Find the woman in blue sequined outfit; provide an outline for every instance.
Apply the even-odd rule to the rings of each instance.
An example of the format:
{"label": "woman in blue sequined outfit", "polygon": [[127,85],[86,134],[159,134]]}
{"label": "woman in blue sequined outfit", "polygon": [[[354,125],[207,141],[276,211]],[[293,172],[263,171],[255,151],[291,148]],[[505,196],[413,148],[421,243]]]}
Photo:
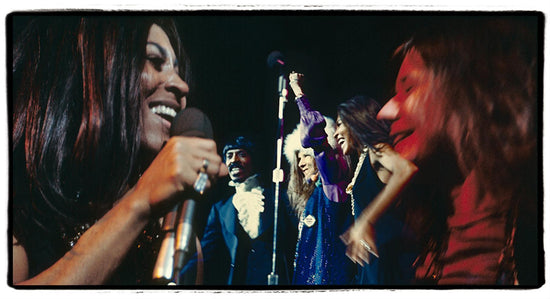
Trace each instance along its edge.
{"label": "woman in blue sequined outfit", "polygon": [[[299,233],[296,248],[294,266],[293,285],[339,285],[350,284],[353,279],[355,268],[345,254],[346,246],[339,240],[339,236],[350,225],[351,219],[344,191],[345,183],[345,176],[339,177],[322,177],[317,167],[316,158],[323,164],[326,160],[345,165],[337,144],[332,136],[335,129],[334,120],[326,118],[315,126],[304,125],[312,122],[303,121],[285,140],[284,153],[290,165],[290,177],[288,191],[289,200],[295,214],[299,220],[298,229]],[[328,137],[329,143],[324,145],[326,148],[320,152],[302,146],[302,140],[308,141],[315,131]],[[304,139],[300,140],[301,132]],[[332,193],[332,198],[326,195]],[[324,188],[330,192],[325,193]]]}
{"label": "woman in blue sequined outfit", "polygon": [[[347,246],[346,254],[354,262],[358,264],[358,272],[354,284],[385,285],[397,285],[410,283],[413,277],[412,263],[415,257],[414,251],[408,243],[408,238],[398,210],[393,205],[394,200],[417,170],[416,166],[398,155],[390,146],[389,128],[386,123],[375,119],[380,107],[375,100],[357,96],[337,106],[337,128],[334,135],[348,161],[350,168],[346,166],[339,169],[319,165],[321,174],[330,175],[341,175],[342,171],[352,170],[354,174],[347,189],[351,199],[351,210],[355,223],[342,235],[342,239]],[[291,73],[290,84],[296,96],[296,101],[300,109],[301,123],[309,122],[312,128],[314,122],[321,122],[320,117],[304,117],[308,115],[321,115],[312,109],[300,86],[301,74]],[[326,144],[326,137],[313,135],[312,144]]]}

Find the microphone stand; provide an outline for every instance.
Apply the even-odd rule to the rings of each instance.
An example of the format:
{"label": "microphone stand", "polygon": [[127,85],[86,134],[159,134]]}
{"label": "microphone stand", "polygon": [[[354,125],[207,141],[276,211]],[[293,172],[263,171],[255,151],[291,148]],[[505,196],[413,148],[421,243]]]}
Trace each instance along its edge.
{"label": "microphone stand", "polygon": [[280,184],[284,178],[284,173],[281,167],[281,161],[284,131],[284,119],[283,115],[284,107],[287,101],[286,97],[288,93],[286,88],[287,84],[284,74],[281,69],[278,79],[279,106],[278,113],[278,122],[279,136],[277,140],[276,151],[276,167],[273,171],[273,182],[275,183],[274,206],[274,223],[273,240],[272,263],[272,272],[267,276],[268,285],[278,285],[278,274],[276,274],[276,254],[278,219],[278,212],[280,188]]}
{"label": "microphone stand", "polygon": [[176,285],[181,285],[182,283],[180,276],[180,272],[188,258],[191,250],[191,240],[193,236],[192,225],[194,218],[194,213],[196,202],[194,199],[188,199],[183,202],[177,224],[177,232],[175,240],[175,251],[173,257],[173,279]]}

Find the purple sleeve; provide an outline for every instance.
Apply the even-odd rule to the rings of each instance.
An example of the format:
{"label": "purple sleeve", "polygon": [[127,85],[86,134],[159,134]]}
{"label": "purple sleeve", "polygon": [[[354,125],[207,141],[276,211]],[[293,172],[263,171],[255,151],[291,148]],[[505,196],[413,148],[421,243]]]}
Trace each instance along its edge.
{"label": "purple sleeve", "polygon": [[296,99],[300,114],[300,122],[303,128],[300,132],[301,141],[304,148],[312,148],[316,151],[322,151],[325,144],[327,139],[327,135],[324,129],[326,124],[326,122],[322,114],[318,111],[312,110],[306,97],[302,95],[302,97]]}
{"label": "purple sleeve", "polygon": [[303,148],[313,147],[315,158],[321,177],[325,194],[331,201],[342,202],[346,200],[347,196],[346,192],[348,167],[341,154],[330,146],[327,140],[327,135],[324,129],[326,125],[326,121],[320,112],[311,109],[308,99],[305,96],[295,99],[300,111],[300,121],[302,128],[300,135]]}

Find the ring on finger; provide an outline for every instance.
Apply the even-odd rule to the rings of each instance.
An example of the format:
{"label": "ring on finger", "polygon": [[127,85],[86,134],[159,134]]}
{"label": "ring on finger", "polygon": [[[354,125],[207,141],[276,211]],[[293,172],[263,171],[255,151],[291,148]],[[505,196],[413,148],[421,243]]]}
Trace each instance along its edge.
{"label": "ring on finger", "polygon": [[372,252],[372,248],[371,247],[366,241],[362,240],[360,240],[360,243],[367,251]]}
{"label": "ring on finger", "polygon": [[201,167],[199,171],[199,172],[204,173],[205,173],[209,165],[209,160],[207,159],[203,159],[203,162]]}
{"label": "ring on finger", "polygon": [[203,194],[206,186],[206,184],[208,177],[206,173],[206,171],[209,165],[209,160],[207,159],[203,159],[203,162],[193,186],[195,191],[201,194]]}

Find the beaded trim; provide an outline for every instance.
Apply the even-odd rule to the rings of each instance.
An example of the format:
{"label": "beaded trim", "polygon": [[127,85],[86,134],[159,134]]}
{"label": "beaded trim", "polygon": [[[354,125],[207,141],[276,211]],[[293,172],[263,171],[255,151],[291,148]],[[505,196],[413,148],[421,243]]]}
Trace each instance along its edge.
{"label": "beaded trim", "polygon": [[353,194],[353,188],[361,168],[368,152],[368,147],[364,147],[361,154],[353,176],[352,181],[348,185],[346,189],[346,193],[350,195],[351,199],[351,211],[353,216],[355,217],[356,213],[356,209],[355,200]]}
{"label": "beaded trim", "polygon": [[295,272],[297,263],[299,247],[302,233],[304,222],[305,214],[305,210],[304,210],[301,215],[298,227],[298,234],[295,252],[294,261],[293,266]]}

